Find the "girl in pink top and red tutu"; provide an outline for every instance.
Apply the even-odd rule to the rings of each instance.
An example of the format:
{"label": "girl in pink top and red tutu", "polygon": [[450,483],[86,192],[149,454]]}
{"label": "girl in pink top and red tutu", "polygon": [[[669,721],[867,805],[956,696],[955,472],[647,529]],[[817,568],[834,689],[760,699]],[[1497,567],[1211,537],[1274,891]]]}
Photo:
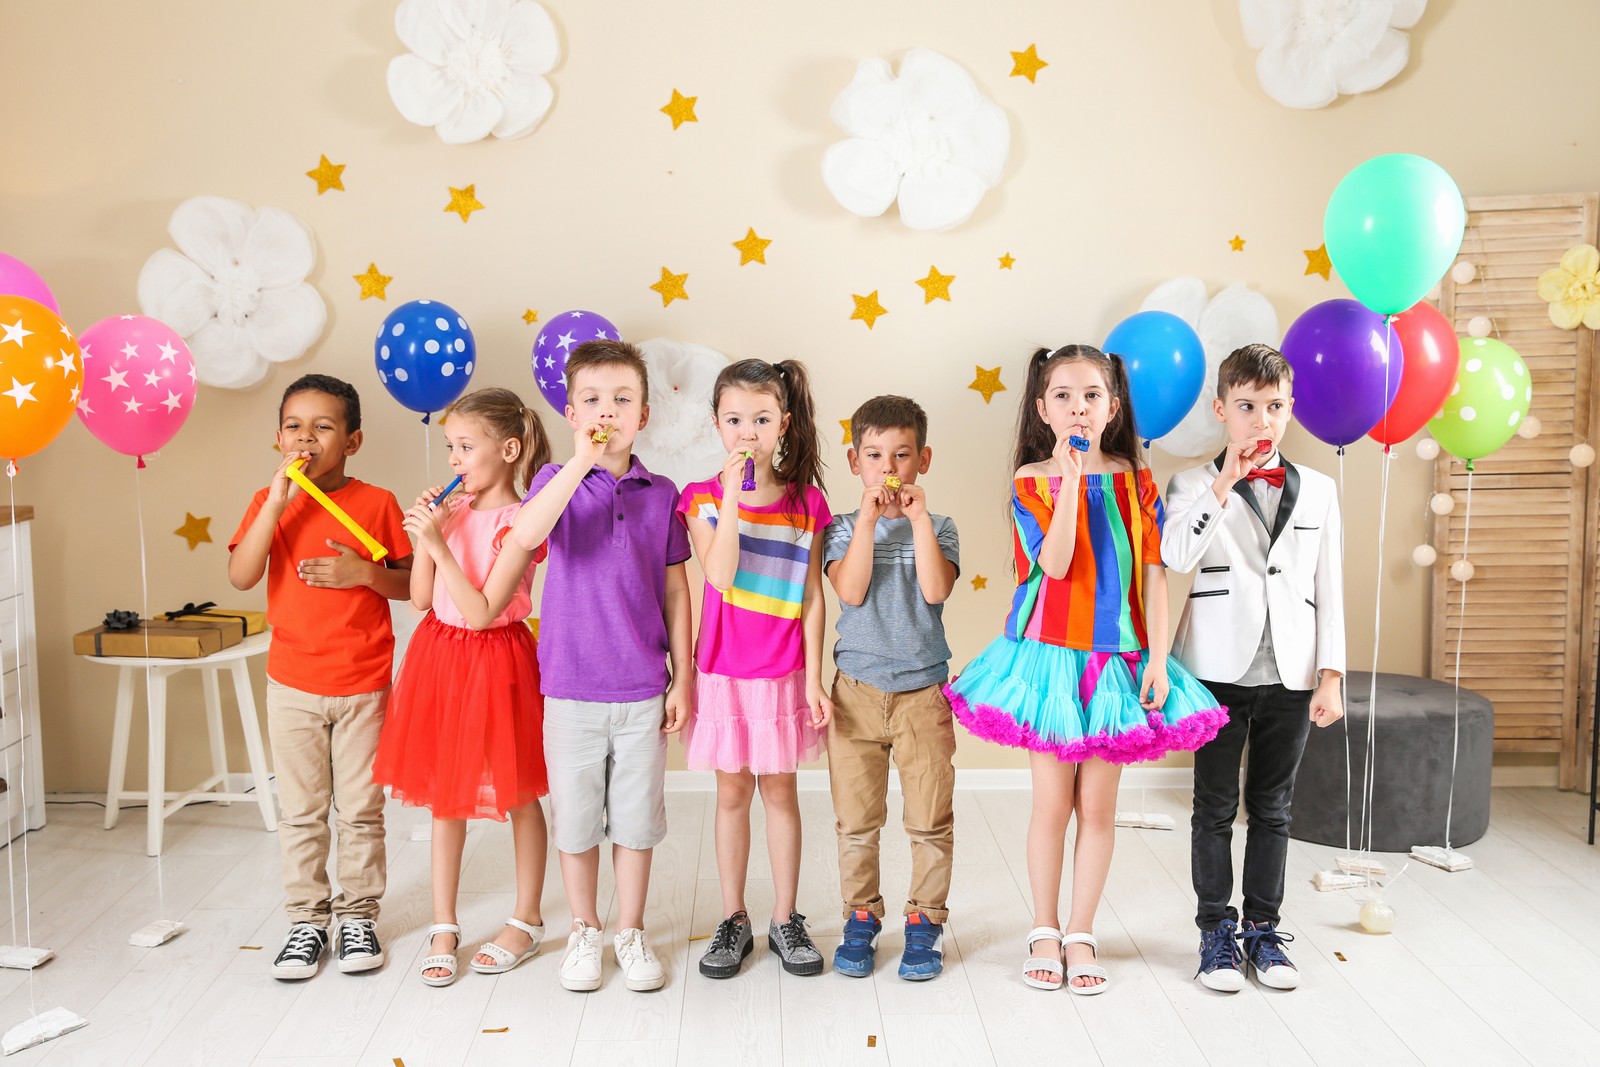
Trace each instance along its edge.
{"label": "girl in pink top and red tutu", "polygon": [[373,768],[374,779],[406,804],[428,807],[432,814],[433,923],[430,952],[419,967],[424,983],[437,986],[455,981],[460,933],[455,909],[467,819],[511,819],[518,899],[504,930],[471,959],[474,971],[504,973],[535,954],[543,934],[540,906],[546,863],[546,826],[539,798],[548,793],[542,734],[543,706],[534,640],[528,625],[534,567],[544,556],[521,549],[508,534],[522,499],[516,486],[549,460],[550,446],[538,417],[509,389],[482,389],[460,398],[441,418],[452,472],[460,476],[461,495],[441,500],[443,487],[431,487],[406,514],[405,525],[417,548],[411,579],[411,603],[428,613],[413,636],[394,687]]}

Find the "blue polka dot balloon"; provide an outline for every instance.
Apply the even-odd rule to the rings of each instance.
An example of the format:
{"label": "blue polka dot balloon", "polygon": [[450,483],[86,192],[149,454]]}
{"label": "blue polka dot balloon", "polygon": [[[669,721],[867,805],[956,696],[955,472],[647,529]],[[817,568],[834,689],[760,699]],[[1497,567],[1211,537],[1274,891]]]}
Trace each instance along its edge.
{"label": "blue polka dot balloon", "polygon": [[447,407],[465,392],[476,365],[475,339],[464,318],[446,304],[426,299],[410,301],[395,308],[384,320],[374,343],[375,363],[381,383],[403,407],[422,413],[426,422],[430,413]]}

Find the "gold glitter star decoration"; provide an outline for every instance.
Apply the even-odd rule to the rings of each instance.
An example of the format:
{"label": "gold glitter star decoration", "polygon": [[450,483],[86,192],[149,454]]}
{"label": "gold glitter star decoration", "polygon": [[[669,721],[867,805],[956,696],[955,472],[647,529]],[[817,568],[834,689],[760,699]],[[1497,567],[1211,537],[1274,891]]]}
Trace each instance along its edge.
{"label": "gold glitter star decoration", "polygon": [[375,263],[369,263],[369,267],[365,273],[352,276],[360,284],[360,299],[364,300],[370,297],[386,300],[386,286],[393,280],[392,276],[381,274],[376,267]]}
{"label": "gold glitter star decoration", "polygon": [[1007,388],[1000,380],[1001,368],[997,367],[989,371],[977,365],[975,369],[976,375],[974,382],[969,384],[968,388],[978,392],[982,395],[986,405],[990,402],[994,394],[999,391],[1003,391]]}
{"label": "gold glitter star decoration", "polygon": [[847,445],[853,445],[852,427],[850,419],[838,420],[843,432],[842,444]]}
{"label": "gold glitter star decoration", "polygon": [[1013,269],[1015,258],[1009,252],[999,257],[999,269],[1006,270]]}
{"label": "gold glitter star decoration", "polygon": [[915,284],[923,288],[925,296],[925,304],[930,303],[936,299],[942,299],[950,303],[949,287],[951,282],[955,280],[955,276],[942,274],[938,271],[936,266],[930,265],[929,273],[925,278],[917,280]]}
{"label": "gold glitter star decoration", "polygon": [[209,532],[210,517],[197,517],[190,513],[186,512],[186,522],[173,532],[187,541],[189,550],[193,551],[200,543],[211,543],[213,539]]}
{"label": "gold glitter star decoration", "polygon": [[534,309],[529,308],[525,310],[522,316],[523,321],[528,325],[532,325],[538,323],[538,311]]}
{"label": "gold glitter star decoration", "polygon": [[1319,274],[1324,280],[1330,280],[1331,262],[1324,244],[1315,249],[1302,250],[1307,259],[1307,265],[1303,275]]}
{"label": "gold glitter star decoration", "polygon": [[1239,252],[1243,252],[1245,245],[1245,239],[1236,233],[1228,242],[1232,251]]}
{"label": "gold glitter star decoration", "polygon": [[689,273],[673,274],[664,265],[661,269],[661,277],[657,282],[649,286],[651,290],[656,291],[662,298],[663,308],[669,305],[673,300],[680,299],[686,300],[689,298],[685,288],[685,283]]}
{"label": "gold glitter star decoration", "polygon": [[764,265],[766,261],[764,257],[765,250],[772,240],[759,237],[753,228],[748,228],[746,236],[741,240],[731,243],[740,253],[740,266],[753,262]]}
{"label": "gold glitter star decoration", "polygon": [[877,318],[888,313],[887,309],[883,308],[878,299],[878,291],[874,290],[868,295],[851,294],[855,304],[855,309],[849,319],[863,321],[869,329],[873,328]]}
{"label": "gold glitter star decoration", "polygon": [[1014,51],[1010,52],[1014,62],[1010,77],[1023,76],[1031,83],[1036,83],[1036,76],[1037,72],[1050,64],[1038,57],[1035,44],[1030,44],[1026,50],[1021,52]]}
{"label": "gold glitter star decoration", "polygon": [[485,208],[483,204],[475,198],[475,184],[470,184],[464,188],[448,187],[451,195],[449,203],[444,207],[444,211],[457,213],[465,224],[473,212]]}
{"label": "gold glitter star decoration", "polygon": [[698,122],[694,109],[698,97],[685,97],[675,87],[672,91],[672,97],[668,104],[659,109],[663,113],[671,118],[673,129],[677,130],[681,125],[687,122]]}
{"label": "gold glitter star decoration", "polygon": [[975,591],[985,589],[987,585],[987,577],[980,575],[976,575],[971,579],[971,583]]}
{"label": "gold glitter star decoration", "polygon": [[325,155],[321,155],[319,165],[305,174],[316,182],[318,196],[330,190],[345,191],[342,182],[342,172],[345,168],[344,164],[333,165]]}

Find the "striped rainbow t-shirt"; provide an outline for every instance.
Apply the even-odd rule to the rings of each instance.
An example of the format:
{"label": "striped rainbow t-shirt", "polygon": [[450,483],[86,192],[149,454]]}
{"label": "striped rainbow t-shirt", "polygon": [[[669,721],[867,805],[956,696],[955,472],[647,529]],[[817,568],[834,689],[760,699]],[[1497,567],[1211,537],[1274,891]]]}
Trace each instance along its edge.
{"label": "striped rainbow t-shirt", "polygon": [[[740,504],[740,559],[734,582],[726,597],[707,581],[705,585],[696,659],[698,670],[733,678],[778,678],[805,667],[802,609],[806,578],[814,546],[820,548],[820,535],[832,518],[824,495],[815,487],[805,486],[802,511],[786,498],[762,507]],[[682,516],[695,515],[716,526],[722,491],[718,478],[687,484],[681,495],[677,509]]]}

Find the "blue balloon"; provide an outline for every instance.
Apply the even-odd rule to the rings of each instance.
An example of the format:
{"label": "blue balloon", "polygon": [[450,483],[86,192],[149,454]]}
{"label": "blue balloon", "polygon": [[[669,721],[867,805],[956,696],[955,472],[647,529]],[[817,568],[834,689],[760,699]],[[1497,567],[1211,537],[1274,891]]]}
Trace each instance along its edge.
{"label": "blue balloon", "polygon": [[402,406],[427,416],[450,405],[466,391],[475,367],[476,354],[474,337],[464,318],[446,304],[429,300],[413,300],[397,307],[385,318],[374,342],[375,362],[381,383]]}
{"label": "blue balloon", "polygon": [[1171,432],[1191,409],[1202,391],[1206,370],[1203,346],[1195,331],[1181,318],[1164,311],[1142,311],[1118,323],[1105,340],[1104,351],[1118,355],[1124,362],[1138,434],[1148,443]]}

